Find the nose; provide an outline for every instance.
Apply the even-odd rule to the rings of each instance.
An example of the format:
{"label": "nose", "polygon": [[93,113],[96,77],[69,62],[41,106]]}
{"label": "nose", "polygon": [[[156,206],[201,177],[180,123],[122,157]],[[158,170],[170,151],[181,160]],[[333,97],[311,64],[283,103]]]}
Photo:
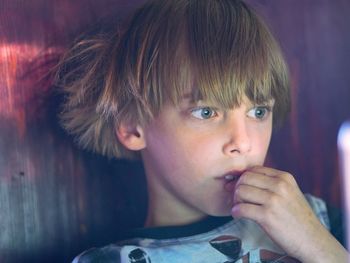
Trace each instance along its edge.
{"label": "nose", "polygon": [[247,124],[244,118],[243,119],[237,118],[232,118],[230,119],[232,120],[228,121],[228,125],[225,127],[226,139],[223,146],[223,153],[226,155],[230,156],[240,154],[245,154],[249,152],[251,150],[252,144],[248,129]]}

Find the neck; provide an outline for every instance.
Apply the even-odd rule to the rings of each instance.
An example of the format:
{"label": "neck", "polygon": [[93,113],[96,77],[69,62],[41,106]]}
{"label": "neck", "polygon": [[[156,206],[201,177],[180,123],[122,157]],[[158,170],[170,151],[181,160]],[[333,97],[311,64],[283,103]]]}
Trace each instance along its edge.
{"label": "neck", "polygon": [[148,208],[146,221],[145,223],[145,227],[170,226],[184,225],[198,221],[206,216],[203,212],[189,205],[176,196],[159,182],[158,178],[154,178],[148,174],[147,179],[147,184],[149,196],[148,203]]}
{"label": "neck", "polygon": [[163,176],[160,175],[161,171],[154,171],[151,160],[148,160],[143,154],[144,167],[147,180],[148,196],[148,208],[146,220],[144,226],[147,227],[170,226],[177,226],[189,224],[198,221],[207,215],[195,207],[194,207],[184,200],[176,191],[172,190],[172,186],[162,180]]}
{"label": "neck", "polygon": [[160,197],[155,197],[154,195],[150,195],[148,205],[147,217],[144,226],[147,227],[173,226],[177,226],[189,224],[200,220],[204,218],[205,214],[199,211],[194,211],[185,207],[180,204],[173,202],[163,195]]}

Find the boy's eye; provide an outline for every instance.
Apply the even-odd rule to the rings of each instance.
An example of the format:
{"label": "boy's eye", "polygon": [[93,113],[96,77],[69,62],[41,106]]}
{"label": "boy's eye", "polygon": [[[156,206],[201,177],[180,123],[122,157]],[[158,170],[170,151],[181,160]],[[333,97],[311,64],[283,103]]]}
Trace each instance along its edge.
{"label": "boy's eye", "polygon": [[195,118],[202,119],[209,119],[216,116],[217,114],[215,110],[209,107],[202,107],[204,108],[199,108],[191,110],[191,115],[195,117]]}
{"label": "boy's eye", "polygon": [[270,112],[271,112],[271,108],[267,106],[257,106],[250,110],[249,110],[247,115],[250,117],[261,120],[267,117]]}

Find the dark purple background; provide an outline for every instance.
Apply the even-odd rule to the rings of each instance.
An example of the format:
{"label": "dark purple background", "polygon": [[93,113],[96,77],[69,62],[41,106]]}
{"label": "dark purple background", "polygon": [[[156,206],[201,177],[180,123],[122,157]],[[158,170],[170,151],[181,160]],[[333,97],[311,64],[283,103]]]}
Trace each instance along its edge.
{"label": "dark purple background", "polygon": [[[116,240],[123,229],[141,225],[144,216],[146,195],[140,164],[111,160],[79,150],[58,126],[56,116],[59,98],[50,93],[48,69],[56,62],[57,54],[61,53],[78,33],[88,28],[108,14],[121,20],[143,1],[79,0],[38,0],[34,1],[0,0],[0,246],[0,262],[68,262],[79,252],[91,246],[100,246]],[[333,205],[341,207],[341,197],[339,177],[337,166],[336,138],[341,122],[350,117],[350,15],[350,2],[346,0],[249,0],[265,16],[280,41],[290,66],[293,91],[293,110],[287,124],[274,134],[269,160],[276,168],[293,172],[303,191],[310,192],[323,198]]]}

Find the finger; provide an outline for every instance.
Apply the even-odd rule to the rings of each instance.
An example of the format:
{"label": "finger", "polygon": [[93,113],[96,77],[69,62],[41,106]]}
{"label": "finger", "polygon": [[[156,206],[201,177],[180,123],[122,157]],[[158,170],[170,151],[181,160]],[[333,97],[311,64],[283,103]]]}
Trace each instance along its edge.
{"label": "finger", "polygon": [[231,213],[234,218],[244,218],[253,220],[256,222],[260,222],[261,218],[264,214],[264,210],[262,206],[254,204],[246,203],[239,203],[234,205],[231,211]]}
{"label": "finger", "polygon": [[[255,166],[251,168],[248,171],[260,174],[263,174],[270,177],[274,178],[278,178],[283,181],[284,181],[288,184],[295,186],[297,186],[297,184],[295,178],[289,173],[272,168],[260,166]],[[278,181],[275,181],[275,183],[278,183]]]}
{"label": "finger", "polygon": [[239,203],[249,203],[259,205],[263,205],[269,202],[270,198],[272,194],[270,191],[252,186],[248,185],[238,185],[236,189],[233,196],[233,202],[234,204]]}
{"label": "finger", "polygon": [[249,171],[265,175],[270,176],[277,176],[282,173],[284,172],[273,168],[262,166],[254,166],[248,169],[248,171]]}
{"label": "finger", "polygon": [[267,176],[265,174],[253,172],[254,171],[245,171],[238,180],[236,184],[236,188],[240,185],[248,185],[263,189],[270,189],[272,184],[273,186],[275,183],[276,179],[275,177]]}

